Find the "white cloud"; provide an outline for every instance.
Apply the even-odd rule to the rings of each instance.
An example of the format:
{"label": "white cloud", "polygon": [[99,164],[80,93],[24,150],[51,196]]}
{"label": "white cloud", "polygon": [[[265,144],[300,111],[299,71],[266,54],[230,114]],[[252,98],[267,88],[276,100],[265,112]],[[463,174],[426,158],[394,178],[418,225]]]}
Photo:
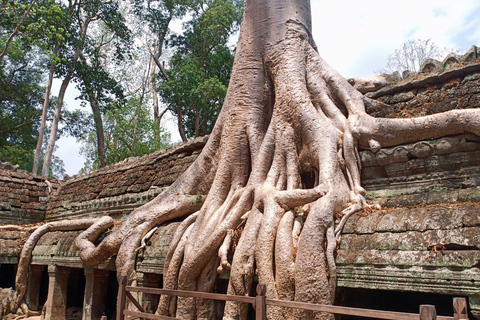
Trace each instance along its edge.
{"label": "white cloud", "polygon": [[473,0],[466,0],[459,2],[448,0],[410,0],[398,1],[376,0],[363,1],[331,0],[312,0],[313,34],[323,58],[342,74],[346,76],[368,76],[386,65],[388,55],[403,44],[407,40],[420,38],[425,39],[431,39],[440,47],[454,48],[464,52],[480,37],[480,2]]}

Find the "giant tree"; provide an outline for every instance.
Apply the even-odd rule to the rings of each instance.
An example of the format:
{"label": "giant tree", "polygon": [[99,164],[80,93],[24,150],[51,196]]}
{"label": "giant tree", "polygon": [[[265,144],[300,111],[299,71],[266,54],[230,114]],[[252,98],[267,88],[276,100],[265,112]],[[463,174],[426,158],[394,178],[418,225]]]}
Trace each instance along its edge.
{"label": "giant tree", "polygon": [[[175,232],[165,263],[164,287],[211,292],[218,274],[230,268],[228,293],[240,295],[249,294],[255,273],[259,283],[267,285],[267,296],[286,300],[331,303],[336,284],[334,254],[340,228],[335,229],[334,214],[342,212],[346,215],[367,206],[360,180],[357,147],[375,151],[383,147],[465,132],[480,134],[480,113],[477,109],[455,110],[423,117],[400,119],[374,118],[365,113],[365,104],[374,102],[364,97],[321,58],[311,37],[310,10],[309,0],[247,0],[233,70],[224,104],[207,144],[197,159],[175,183],[149,203],[135,210],[111,233],[98,244],[94,242],[98,235],[113,222],[108,216],[100,219],[75,239],[84,263],[95,265],[116,254],[117,276],[127,276],[131,283],[136,277],[134,268],[137,248],[145,234],[157,225],[179,218],[184,219]],[[157,312],[161,314],[174,314],[181,319],[212,319],[215,310],[209,301],[162,296]],[[269,319],[297,319],[330,318],[328,314],[312,315],[275,308],[268,308]],[[246,317],[246,307],[233,303],[226,303],[224,319],[241,319]],[[245,223],[231,262],[228,259],[230,232]],[[18,275],[26,267],[21,260]]]}

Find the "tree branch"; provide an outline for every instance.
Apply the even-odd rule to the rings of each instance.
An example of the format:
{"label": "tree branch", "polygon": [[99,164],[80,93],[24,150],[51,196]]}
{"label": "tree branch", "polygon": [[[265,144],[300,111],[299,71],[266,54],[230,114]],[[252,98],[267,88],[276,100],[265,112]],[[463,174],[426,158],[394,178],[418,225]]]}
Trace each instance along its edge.
{"label": "tree branch", "polygon": [[21,20],[17,25],[14,31],[9,37],[5,43],[5,46],[1,54],[0,55],[0,59],[3,59],[7,52],[10,44],[13,39],[19,32],[20,28],[23,24],[27,16],[33,7],[37,0],[32,0],[32,1],[28,9],[27,9],[23,15]]}
{"label": "tree branch", "polygon": [[[36,120],[32,120],[24,122],[16,126],[9,128],[5,129],[7,130],[2,130],[3,132],[7,133],[18,129],[25,126],[36,123],[37,122],[41,121],[41,119],[34,119]],[[47,119],[47,121],[50,121],[54,119],[52,119]]]}
{"label": "tree branch", "polygon": [[162,64],[154,54],[149,50],[149,51],[155,62],[155,63],[159,68],[163,76],[166,81],[170,81],[170,79],[166,73],[166,72]]}

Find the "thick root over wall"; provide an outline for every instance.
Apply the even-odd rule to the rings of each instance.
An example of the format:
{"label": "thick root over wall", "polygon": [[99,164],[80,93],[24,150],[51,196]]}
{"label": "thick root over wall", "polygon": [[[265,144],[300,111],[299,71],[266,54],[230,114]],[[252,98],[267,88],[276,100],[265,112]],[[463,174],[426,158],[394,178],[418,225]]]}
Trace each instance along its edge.
{"label": "thick root over wall", "polygon": [[[413,119],[377,119],[365,114],[365,103],[376,103],[366,99],[321,59],[311,38],[309,1],[247,0],[236,56],[226,100],[207,144],[193,165],[168,189],[151,202],[137,209],[96,247],[93,243],[107,224],[103,220],[95,223],[76,239],[84,263],[95,265],[116,254],[117,277],[127,276],[131,284],[136,278],[134,267],[136,253],[143,237],[153,228],[172,219],[184,218],[173,237],[165,263],[164,288],[213,292],[218,274],[230,271],[228,294],[251,295],[254,275],[258,275],[258,283],[267,285],[267,297],[285,300],[330,304],[334,298],[336,279],[334,254],[346,218],[367,205],[360,175],[359,147],[376,151],[382,146],[389,146],[464,132],[479,134],[480,114],[477,110],[454,111]],[[212,301],[161,296],[157,314],[175,316],[182,319],[213,319],[217,308]],[[272,307],[267,309],[268,319],[308,319],[333,318],[328,314],[304,312]],[[246,319],[248,308],[243,303],[226,302],[223,319]],[[241,237],[235,240],[235,250],[230,261],[234,233],[238,235],[241,228]],[[334,217],[337,213],[345,216],[336,227]]]}

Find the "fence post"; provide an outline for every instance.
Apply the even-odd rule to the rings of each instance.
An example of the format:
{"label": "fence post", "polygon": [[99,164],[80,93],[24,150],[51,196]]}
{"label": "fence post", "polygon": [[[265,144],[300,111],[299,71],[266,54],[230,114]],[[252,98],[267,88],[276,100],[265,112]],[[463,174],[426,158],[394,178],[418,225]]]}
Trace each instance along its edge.
{"label": "fence post", "polygon": [[465,298],[453,298],[454,315],[454,319],[457,320],[464,319],[468,319],[467,308],[467,303]]}
{"label": "fence post", "polygon": [[126,293],[125,289],[127,282],[127,278],[128,277],[124,276],[120,284],[118,293],[117,298],[117,310],[116,319],[119,320],[124,320],[124,312],[126,301]]}
{"label": "fence post", "polygon": [[255,320],[265,320],[267,319],[266,314],[266,306],[265,302],[266,298],[266,285],[262,285],[258,284],[256,289],[257,295],[255,298]]}
{"label": "fence post", "polygon": [[420,320],[436,320],[437,317],[436,312],[435,306],[431,305],[420,305]]}

